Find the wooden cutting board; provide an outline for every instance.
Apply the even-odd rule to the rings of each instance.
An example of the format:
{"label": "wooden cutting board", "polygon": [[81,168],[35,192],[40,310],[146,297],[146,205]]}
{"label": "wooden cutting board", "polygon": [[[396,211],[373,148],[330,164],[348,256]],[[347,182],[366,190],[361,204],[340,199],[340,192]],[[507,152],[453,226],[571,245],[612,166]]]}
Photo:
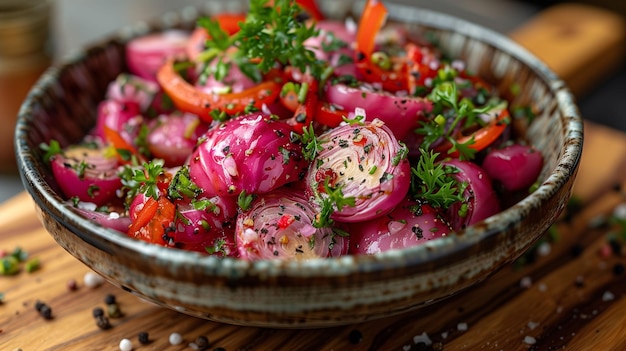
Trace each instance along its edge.
{"label": "wooden cutting board", "polygon": [[[608,243],[607,236],[619,228],[598,225],[600,219],[609,216],[618,205],[626,200],[626,134],[588,122],[585,127],[585,147],[574,193],[581,207],[570,219],[561,221],[556,227],[556,239],[547,241],[527,264],[507,266],[486,281],[444,302],[403,315],[349,326],[315,330],[280,330],[226,325],[190,317],[146,302],[107,283],[95,288],[86,287],[82,279],[90,270],[58,246],[40,224],[29,196],[23,193],[0,206],[0,250],[11,251],[18,246],[40,262],[40,269],[30,273],[23,270],[14,276],[0,276],[0,350],[118,350],[119,340],[129,338],[137,350],[192,350],[189,345],[199,336],[208,336],[212,350],[220,346],[228,351],[239,350],[421,350],[420,341],[431,341],[430,349],[459,350],[626,350],[626,287],[623,270],[626,256],[605,253]],[[100,330],[91,312],[96,306],[106,310],[105,298],[109,293],[115,296],[123,317],[110,319],[111,329]],[[542,50],[544,39],[534,26],[545,26],[539,19],[512,35],[533,50]],[[581,60],[578,65],[585,65],[592,58],[573,57],[563,49],[560,54],[549,51],[537,51],[557,72],[566,58]],[[596,30],[608,23],[619,23],[611,29],[622,33],[611,43],[624,40],[623,23],[610,14],[601,12],[592,26]],[[596,52],[611,46],[585,34],[579,40],[581,47],[593,46]],[[37,301],[45,302],[52,310],[52,319],[45,319],[34,309]],[[595,67],[594,77],[611,72],[616,61]],[[184,342],[173,347],[168,340],[171,333],[181,333]],[[140,345],[137,336],[140,332],[149,332],[149,345]],[[589,78],[581,83],[580,93],[596,82]],[[78,289],[70,290],[67,285],[70,280],[78,281]],[[578,82],[566,71],[561,73],[570,82]],[[555,9],[557,14],[573,9],[566,6]],[[554,15],[547,12],[538,17]]]}

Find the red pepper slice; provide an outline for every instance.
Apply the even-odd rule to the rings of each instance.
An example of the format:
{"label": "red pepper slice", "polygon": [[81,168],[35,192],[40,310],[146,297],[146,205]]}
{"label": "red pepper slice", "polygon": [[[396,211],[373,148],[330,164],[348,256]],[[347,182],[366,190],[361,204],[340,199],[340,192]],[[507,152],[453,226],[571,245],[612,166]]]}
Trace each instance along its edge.
{"label": "red pepper slice", "polygon": [[124,159],[118,150],[125,150],[135,156],[139,162],[143,163],[146,159],[140,154],[135,146],[125,140],[119,133],[119,132],[108,126],[104,125],[103,129],[106,140],[108,142],[115,148],[118,155],[118,159],[121,163],[125,164],[130,162],[130,160]]}
{"label": "red pepper slice", "polygon": [[375,46],[375,39],[386,20],[388,12],[382,1],[372,0],[368,0],[361,16],[357,33],[355,63],[358,70],[363,76],[365,80],[371,83],[378,83],[382,84],[383,89],[393,92],[403,90],[407,90],[407,73],[405,61],[393,62],[391,70],[386,70],[371,61]]}
{"label": "red pepper slice", "polygon": [[305,128],[309,126],[313,120],[316,113],[319,100],[318,93],[318,85],[317,81],[310,79],[309,85],[306,98],[304,102],[299,104],[294,112],[294,116],[286,121],[293,127],[295,131],[301,134]]}
{"label": "red pepper slice", "polygon": [[175,106],[183,111],[193,113],[197,115],[203,120],[210,123],[213,119],[210,112],[214,110],[219,110],[231,115],[245,112],[248,106],[254,106],[258,111],[262,109],[263,104],[269,105],[277,99],[280,90],[279,84],[273,81],[265,81],[255,86],[237,93],[217,94],[212,94],[206,93],[196,88],[188,82],[183,79],[176,71],[174,67],[174,62],[170,59],[161,67],[157,73],[157,79],[164,91],[172,100]]}
{"label": "red pepper slice", "polygon": [[134,238],[161,245],[166,245],[167,243],[164,238],[166,231],[172,224],[174,220],[176,212],[176,208],[174,204],[164,196],[160,196],[158,200],[149,197],[143,207],[138,213],[136,218],[134,218],[129,228],[128,235]]}
{"label": "red pepper slice", "polygon": [[322,20],[326,17],[324,15],[319,8],[315,0],[296,0],[296,3],[300,5],[306,13],[307,12],[314,20],[318,21]]}
{"label": "red pepper slice", "polygon": [[[503,109],[498,116],[487,125],[468,135],[462,135],[457,138],[457,141],[462,144],[469,142],[473,137],[473,143],[469,144],[468,147],[477,151],[480,151],[486,148],[499,138],[506,128],[507,125],[510,120],[510,116],[507,109]],[[459,157],[459,153],[455,150],[454,152],[447,154],[453,157]]]}
{"label": "red pepper slice", "polygon": [[425,58],[421,48],[417,45],[413,43],[409,43],[405,47],[407,58],[407,88],[410,95],[414,94],[419,86],[425,86],[425,81],[429,78],[434,78],[437,74],[437,69],[430,68],[429,61],[435,60],[434,56]]}
{"label": "red pepper slice", "polygon": [[344,117],[347,117],[346,111],[336,109],[329,103],[324,101],[320,101],[317,106],[317,110],[315,114],[314,120],[318,123],[332,128],[337,127],[344,119]]}

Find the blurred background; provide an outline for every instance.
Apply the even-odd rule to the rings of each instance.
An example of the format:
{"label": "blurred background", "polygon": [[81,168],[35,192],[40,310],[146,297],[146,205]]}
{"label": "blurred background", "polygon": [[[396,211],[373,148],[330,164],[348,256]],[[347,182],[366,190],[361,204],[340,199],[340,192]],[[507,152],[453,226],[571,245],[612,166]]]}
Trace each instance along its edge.
{"label": "blurred background", "polygon": [[[45,67],[64,58],[84,46],[106,35],[115,33],[119,28],[155,18],[167,12],[186,6],[203,6],[207,0],[181,0],[177,1],[157,0],[48,0],[0,0],[0,202],[23,190],[14,162],[12,137],[17,110],[23,97]],[[514,33],[547,9],[565,2],[559,1],[517,0],[394,0],[446,13],[477,23],[504,34]],[[626,66],[622,56],[616,55],[622,58],[610,64],[610,69],[598,71],[594,69],[594,62],[590,63],[589,68],[594,77],[578,96],[582,117],[626,132],[626,121],[621,103],[626,96]],[[626,1],[621,0],[569,1],[569,3],[588,3],[597,8],[608,11],[622,20],[626,19]],[[624,41],[607,48],[607,54],[624,52]],[[565,21],[584,21],[587,16],[584,12],[579,18],[564,18]],[[615,32],[625,30],[617,26]],[[591,42],[602,42],[599,38]]]}

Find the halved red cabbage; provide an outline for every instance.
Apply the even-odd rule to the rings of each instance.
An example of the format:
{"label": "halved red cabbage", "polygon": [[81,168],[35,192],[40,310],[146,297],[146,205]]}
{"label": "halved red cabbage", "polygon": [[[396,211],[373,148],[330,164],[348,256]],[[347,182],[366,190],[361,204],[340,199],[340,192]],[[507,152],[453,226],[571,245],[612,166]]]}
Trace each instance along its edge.
{"label": "halved red cabbage", "polygon": [[337,84],[327,84],[325,88],[326,100],[345,111],[351,112],[358,108],[360,108],[366,111],[369,119],[377,118],[383,121],[388,128],[392,131],[398,140],[403,140],[408,134],[411,131],[419,126],[418,121],[423,118],[424,113],[432,110],[432,103],[424,98],[398,95],[384,91],[377,90],[367,84],[362,84],[358,87],[354,87],[339,83]]}
{"label": "halved red cabbage", "polygon": [[208,129],[208,125],[200,120],[196,115],[188,114],[173,113],[168,115],[160,115],[150,123],[150,130],[146,138],[148,148],[153,156],[164,160],[166,166],[170,167],[183,165],[199,141],[198,140]]}
{"label": "halved red cabbage", "polygon": [[173,245],[178,248],[206,253],[219,256],[237,256],[238,254],[235,244],[234,234],[235,222],[237,214],[237,205],[235,197],[213,197],[209,199],[198,199],[194,201],[181,200],[175,202],[179,215],[176,219],[174,232],[169,233],[173,240]]}
{"label": "halved red cabbage", "polygon": [[[484,170],[479,166],[469,161],[463,161],[456,159],[442,161],[445,166],[453,167],[458,171],[450,175],[460,182],[466,182],[468,185],[465,190],[463,195],[465,200],[462,204],[457,202],[450,206],[448,210],[451,225],[454,230],[459,230],[482,220],[500,211],[500,204],[496,193],[492,185],[492,180]],[[458,214],[463,204],[467,206],[466,215],[462,216]]]}
{"label": "halved red cabbage", "polygon": [[116,155],[110,156],[106,155],[105,149],[96,147],[74,146],[64,150],[63,154],[57,154],[51,160],[51,169],[55,179],[63,192],[67,198],[77,198],[81,201],[94,203],[98,206],[104,205],[115,197],[117,189],[122,186],[121,181],[118,175],[118,163]]}
{"label": "halved red cabbage", "polygon": [[401,249],[419,245],[427,241],[445,236],[451,232],[449,224],[441,217],[439,212],[427,203],[420,203],[407,198],[391,212],[385,216],[362,222],[339,225],[343,229],[350,233],[350,254],[374,254],[393,249]]}
{"label": "halved red cabbage", "polygon": [[191,179],[204,190],[206,196],[238,196],[243,190],[248,194],[268,192],[290,182],[301,180],[309,163],[302,157],[302,145],[291,137],[294,129],[283,121],[275,120],[268,116],[260,113],[255,113],[230,120],[207,132],[204,139],[191,156],[189,166]]}
{"label": "halved red cabbage", "polygon": [[300,259],[326,257],[335,257],[345,254],[348,248],[348,238],[336,235],[330,227],[317,228],[313,225],[317,212],[301,192],[288,189],[283,187],[272,192],[260,195],[253,201],[249,210],[242,213],[238,216],[236,227],[236,241],[239,252],[241,258],[250,260],[263,259]]}
{"label": "halved red cabbage", "polygon": [[341,210],[337,209],[330,217],[335,220],[346,222],[357,222],[381,216],[391,211],[406,195],[410,186],[411,171],[406,155],[408,151],[404,145],[398,142],[391,131],[379,119],[361,124],[343,125],[323,133],[318,139],[323,148],[312,162],[306,177],[308,192],[321,206],[321,199],[329,197],[324,185],[326,181],[330,187],[343,192],[344,197],[355,197],[355,206],[344,206]]}
{"label": "halved red cabbage", "polygon": [[485,157],[482,163],[482,167],[493,180],[499,182],[506,191],[513,191],[527,190],[537,179],[541,171],[543,164],[543,157],[540,152],[527,145],[513,144],[502,148],[497,148],[489,152]]}

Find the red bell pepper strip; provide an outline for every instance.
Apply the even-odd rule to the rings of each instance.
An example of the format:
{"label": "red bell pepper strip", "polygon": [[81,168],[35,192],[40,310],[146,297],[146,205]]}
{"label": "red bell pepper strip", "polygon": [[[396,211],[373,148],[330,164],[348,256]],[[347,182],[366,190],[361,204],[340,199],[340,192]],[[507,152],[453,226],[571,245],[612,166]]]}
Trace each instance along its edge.
{"label": "red bell pepper strip", "polygon": [[139,152],[136,147],[124,139],[119,133],[119,132],[108,126],[104,125],[103,129],[105,138],[107,142],[111,144],[115,149],[117,153],[119,162],[123,164],[128,164],[131,160],[125,158],[121,155],[120,150],[125,150],[136,157],[139,162],[142,163],[146,160]]}
{"label": "red bell pepper strip", "polygon": [[137,213],[137,217],[133,219],[128,231],[128,235],[134,238],[161,245],[168,244],[165,239],[166,229],[170,227],[174,221],[176,210],[175,205],[165,197],[161,196],[156,201],[153,197],[149,197],[141,210]]}
{"label": "red bell pepper strip", "polygon": [[318,21],[323,20],[325,16],[323,14],[319,8],[315,0],[296,0],[296,3],[300,5],[306,13],[307,12],[314,20]]}
{"label": "red bell pepper strip", "polygon": [[211,111],[216,110],[222,111],[229,115],[244,113],[250,105],[259,110],[262,109],[263,104],[269,105],[277,99],[280,89],[279,84],[273,81],[265,81],[255,86],[237,93],[217,94],[206,93],[196,88],[188,82],[183,79],[175,70],[173,60],[169,60],[157,71],[157,79],[164,91],[172,100],[175,106],[183,111],[196,114],[203,120],[207,122],[212,122]]}
{"label": "red bell pepper strip", "polygon": [[382,2],[377,0],[368,0],[366,4],[360,19],[356,38],[355,63],[357,68],[365,80],[371,83],[378,83],[382,84],[383,89],[393,92],[403,90],[407,90],[406,65],[403,61],[399,62],[393,62],[390,70],[384,69],[372,61],[372,56],[375,46],[375,38],[385,22],[387,17],[388,11]]}
{"label": "red bell pepper strip", "polygon": [[[505,107],[500,113],[500,114],[487,125],[468,135],[462,135],[456,138],[457,142],[463,145],[473,139],[473,143],[468,144],[468,147],[476,151],[480,151],[486,148],[499,138],[506,128],[510,121],[510,116],[508,111]],[[459,152],[455,150],[447,155],[453,157],[459,157]]]}
{"label": "red bell pepper strip", "polygon": [[437,73],[437,69],[434,69],[428,64],[436,58],[433,57],[425,57],[425,54],[417,44],[410,43],[405,46],[405,48],[407,59],[406,64],[407,62],[407,87],[409,94],[414,95],[418,87],[425,86],[426,79],[436,77]]}
{"label": "red bell pepper strip", "polygon": [[324,101],[320,101],[317,106],[317,110],[315,114],[314,120],[318,123],[332,128],[337,127],[344,119],[344,117],[347,117],[346,111],[336,109],[329,103]]}
{"label": "red bell pepper strip", "polygon": [[303,83],[308,85],[306,97],[297,107],[292,118],[288,119],[287,123],[291,125],[297,133],[302,134],[304,129],[310,125],[314,118],[319,100],[318,93],[318,82],[312,79],[305,79],[310,83]]}

